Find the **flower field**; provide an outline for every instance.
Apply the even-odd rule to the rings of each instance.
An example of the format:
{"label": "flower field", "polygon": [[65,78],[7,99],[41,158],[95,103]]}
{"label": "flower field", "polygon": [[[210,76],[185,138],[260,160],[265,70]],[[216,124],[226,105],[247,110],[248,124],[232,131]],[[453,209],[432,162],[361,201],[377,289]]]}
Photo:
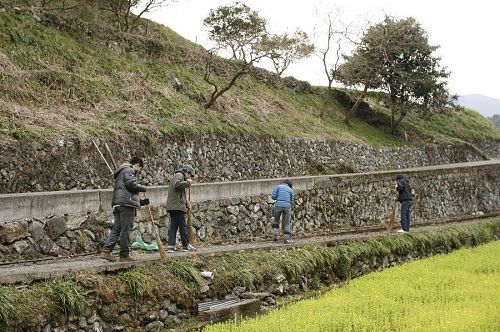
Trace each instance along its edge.
{"label": "flower field", "polygon": [[297,302],[273,311],[267,315],[232,324],[224,323],[206,327],[203,331],[387,331],[500,331],[500,242],[497,241],[471,249],[462,249],[447,255],[441,255],[426,259],[408,263],[380,272],[372,273],[351,281],[342,288],[332,290],[317,298]]}

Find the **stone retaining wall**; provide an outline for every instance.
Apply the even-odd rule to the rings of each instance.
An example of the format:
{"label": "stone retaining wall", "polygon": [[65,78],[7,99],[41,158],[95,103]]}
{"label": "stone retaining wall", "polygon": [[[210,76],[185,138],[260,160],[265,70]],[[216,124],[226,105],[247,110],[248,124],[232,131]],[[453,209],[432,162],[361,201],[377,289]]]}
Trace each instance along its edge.
{"label": "stone retaining wall", "polygon": [[[46,255],[65,255],[99,250],[113,222],[110,206],[111,190],[91,190],[48,193],[33,193],[0,195],[0,249],[2,261]],[[294,235],[307,236],[313,233],[324,233],[354,226],[379,225],[388,222],[394,206],[399,207],[394,200],[395,194],[395,176],[402,171],[389,171],[343,175],[303,177],[293,178],[296,200],[293,213],[292,230]],[[249,241],[270,236],[272,219],[271,212],[272,207],[271,192],[280,179],[258,180],[197,184],[192,187],[193,213],[193,222],[199,242],[238,241]],[[414,222],[426,220],[438,220],[500,211],[500,161],[491,161],[444,167],[438,166],[405,170],[415,191],[412,217]],[[148,191],[152,204],[153,215],[159,227],[161,238],[165,241],[169,219],[165,206],[168,187],[150,187]],[[139,233],[147,243],[152,240],[151,226],[148,209],[140,209],[131,236],[132,240]]]}
{"label": "stone retaining wall", "polygon": [[[199,137],[169,137],[153,142],[130,141],[117,143],[108,142],[118,163],[129,159],[129,155],[144,156],[146,166],[143,172],[143,180],[153,185],[166,185],[171,174],[184,163],[189,163],[197,168],[199,182],[230,181],[252,179],[290,177],[310,175],[361,172],[483,160],[483,156],[471,147],[464,145],[437,145],[433,144],[423,147],[404,147],[376,148],[362,144],[343,141],[291,139],[266,137],[248,137],[238,136],[232,137],[203,136]],[[0,147],[3,156],[0,160],[0,193],[110,188],[111,184],[110,172],[91,142],[84,143],[73,139],[60,139],[50,143],[34,142],[30,145],[17,146],[13,144]],[[490,149],[499,148],[500,144],[492,142]],[[103,142],[97,142],[105,154]]]}

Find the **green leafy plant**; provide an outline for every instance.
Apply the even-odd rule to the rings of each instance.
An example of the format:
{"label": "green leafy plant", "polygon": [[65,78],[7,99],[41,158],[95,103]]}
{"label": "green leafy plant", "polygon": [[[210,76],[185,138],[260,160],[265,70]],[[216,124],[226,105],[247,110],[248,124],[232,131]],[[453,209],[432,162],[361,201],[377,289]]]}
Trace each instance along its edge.
{"label": "green leafy plant", "polygon": [[124,272],[119,273],[118,278],[128,286],[133,295],[137,297],[142,297],[151,294],[153,290],[153,281],[152,277],[148,272],[143,266],[138,265]]}
{"label": "green leafy plant", "polygon": [[0,326],[6,324],[11,316],[12,316],[14,312],[14,308],[12,304],[12,301],[10,297],[6,287],[0,287]]}
{"label": "green leafy plant", "polygon": [[85,298],[81,291],[77,285],[73,280],[62,278],[54,278],[50,284],[51,294],[55,305],[58,311],[65,314],[66,316],[77,315],[83,311],[86,303]]}
{"label": "green leafy plant", "polygon": [[183,260],[174,261],[170,263],[168,267],[169,271],[181,281],[186,287],[190,292],[195,292],[199,290],[204,283],[204,282],[199,272],[193,265],[191,261],[187,259],[181,259]]}

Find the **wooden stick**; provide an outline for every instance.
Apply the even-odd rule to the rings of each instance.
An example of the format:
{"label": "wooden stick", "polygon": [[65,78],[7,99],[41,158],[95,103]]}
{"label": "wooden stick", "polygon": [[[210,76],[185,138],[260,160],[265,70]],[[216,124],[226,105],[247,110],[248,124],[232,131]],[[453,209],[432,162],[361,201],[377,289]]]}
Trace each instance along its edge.
{"label": "wooden stick", "polygon": [[118,167],[114,159],[110,149],[108,145],[106,144],[108,143],[104,143],[106,149],[112,163],[114,168],[117,169],[118,169]]}
{"label": "wooden stick", "polygon": [[393,229],[395,225],[396,221],[396,207],[397,203],[394,203],[392,211],[389,222],[387,226],[387,231],[391,232]]}
{"label": "wooden stick", "polygon": [[112,175],[114,174],[114,173],[110,166],[106,160],[104,156],[94,140],[92,140],[93,143],[100,155],[106,164]]}
{"label": "wooden stick", "polygon": [[188,187],[188,204],[189,202],[188,211],[188,220],[187,224],[188,232],[188,237],[190,244],[195,244],[196,242],[196,238],[193,231],[192,222],[192,216],[191,197],[191,189],[192,188]]}

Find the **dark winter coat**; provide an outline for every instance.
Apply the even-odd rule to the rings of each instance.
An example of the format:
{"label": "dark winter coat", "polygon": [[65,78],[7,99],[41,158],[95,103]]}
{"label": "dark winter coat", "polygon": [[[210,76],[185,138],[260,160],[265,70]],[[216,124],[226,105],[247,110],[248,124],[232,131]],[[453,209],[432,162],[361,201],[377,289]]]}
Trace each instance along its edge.
{"label": "dark winter coat", "polygon": [[180,211],[187,212],[187,202],[185,189],[191,186],[191,182],[187,181],[186,180],[184,175],[181,171],[177,171],[171,179],[170,184],[168,190],[168,194],[166,206],[166,211]]}
{"label": "dark winter coat", "polygon": [[112,200],[112,206],[118,206],[116,205],[138,208],[140,207],[140,203],[139,192],[146,192],[146,187],[142,185],[138,184],[137,179],[136,172],[133,167],[129,164],[123,164],[114,174],[114,188]]}
{"label": "dark winter coat", "polygon": [[399,202],[406,201],[411,201],[412,199],[412,191],[408,181],[405,177],[401,175],[397,177],[397,182],[398,200]]}

